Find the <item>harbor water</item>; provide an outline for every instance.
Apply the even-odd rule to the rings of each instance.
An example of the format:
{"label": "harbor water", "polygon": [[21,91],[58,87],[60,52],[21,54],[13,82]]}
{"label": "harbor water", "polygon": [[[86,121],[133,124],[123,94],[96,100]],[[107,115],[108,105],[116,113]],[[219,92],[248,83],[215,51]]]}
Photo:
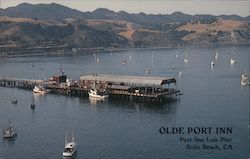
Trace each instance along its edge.
{"label": "harbor water", "polygon": [[[0,58],[0,77],[8,77],[30,79],[46,79],[60,73],[60,67],[68,78],[78,80],[80,75],[93,73],[173,77],[177,79],[177,87],[183,94],[173,101],[158,105],[157,104],[115,100],[97,100],[86,97],[72,97],[54,94],[34,95],[31,90],[27,90],[5,87],[0,87],[0,124],[1,130],[8,124],[8,120],[12,120],[17,129],[17,136],[11,140],[1,139],[0,144],[0,159],[38,159],[42,158],[51,159],[63,158],[62,155],[66,130],[73,130],[77,147],[76,159],[175,159],[180,158],[191,159],[195,158],[204,159],[236,159],[247,159],[249,155],[249,86],[241,86],[240,81],[241,75],[245,73],[249,74],[250,46],[245,46],[237,47],[203,48],[192,47],[183,49],[156,49],[142,50],[138,49],[118,52],[107,52],[91,53],[67,56]],[[161,134],[158,130],[162,127],[169,127],[198,128],[206,127],[219,128],[232,128],[232,133],[226,134],[194,134]],[[181,142],[179,137],[192,138],[218,138],[222,137],[231,138],[230,142],[199,143],[195,142]],[[220,149],[202,149],[203,144],[212,145],[218,145]],[[201,146],[201,149],[187,149],[188,144]],[[11,104],[11,97],[15,97],[19,100],[17,104]],[[36,106],[34,110],[29,109],[34,97]],[[233,64],[229,63],[231,58],[235,59],[237,62]],[[232,145],[231,149],[225,149],[223,145]],[[184,58],[189,59],[188,63],[184,63]],[[219,57],[215,59],[216,49]],[[211,66],[211,61],[214,61],[214,66]]]}

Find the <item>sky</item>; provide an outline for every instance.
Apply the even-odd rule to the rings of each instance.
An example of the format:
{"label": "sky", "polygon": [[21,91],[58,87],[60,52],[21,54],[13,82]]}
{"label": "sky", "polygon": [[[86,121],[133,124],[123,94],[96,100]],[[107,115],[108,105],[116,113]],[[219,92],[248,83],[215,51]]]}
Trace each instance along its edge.
{"label": "sky", "polygon": [[143,12],[147,14],[170,14],[176,11],[181,11],[181,12],[194,15],[195,14],[203,14],[222,15],[222,14],[226,15],[230,15],[234,14],[242,16],[246,16],[250,15],[250,0],[1,0],[1,8],[5,8],[18,5],[18,4],[23,3],[39,4],[40,3],[57,3],[75,9],[82,11],[92,11],[98,8],[106,8],[114,11],[118,11],[123,10],[129,13],[136,13]]}

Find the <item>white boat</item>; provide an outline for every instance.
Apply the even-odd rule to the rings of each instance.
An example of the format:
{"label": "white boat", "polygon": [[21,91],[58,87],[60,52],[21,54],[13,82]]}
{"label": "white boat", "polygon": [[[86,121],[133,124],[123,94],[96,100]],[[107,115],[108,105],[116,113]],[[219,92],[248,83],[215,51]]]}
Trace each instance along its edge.
{"label": "white boat", "polygon": [[8,126],[3,132],[3,138],[11,138],[16,135],[16,129],[14,125],[12,125],[14,124],[10,122]]}
{"label": "white boat", "polygon": [[231,64],[237,63],[237,61],[235,59],[231,58],[230,61]]}
{"label": "white boat", "polygon": [[188,57],[187,50],[185,50],[185,56],[184,61],[185,63],[189,63]]}
{"label": "white boat", "polygon": [[90,89],[88,93],[89,95],[89,97],[97,98],[102,99],[108,98],[109,96],[106,91],[100,92],[96,89],[92,89],[94,88]]}
{"label": "white boat", "polygon": [[74,139],[73,133],[72,131],[71,141],[68,142],[67,139],[67,130],[66,132],[65,141],[65,145],[63,153],[64,158],[65,157],[71,157],[75,154],[77,145]]}
{"label": "white boat", "polygon": [[242,74],[244,75],[241,75],[241,85],[249,85],[250,84],[250,80],[248,76],[246,74]]}
{"label": "white boat", "polygon": [[122,63],[122,65],[125,65],[127,63],[126,60],[123,60]]}
{"label": "white boat", "polygon": [[179,79],[181,77],[183,73],[181,72],[178,73]]}
{"label": "white boat", "polygon": [[219,55],[217,51],[217,50],[216,48],[216,53],[215,57],[216,61],[218,59],[218,55]]}
{"label": "white boat", "polygon": [[146,69],[145,71],[148,75],[149,74],[151,73],[150,69]]}
{"label": "white boat", "polygon": [[184,61],[185,63],[189,63],[189,60],[185,58]]}
{"label": "white boat", "polygon": [[211,66],[212,68],[215,64],[214,61],[211,61]]}
{"label": "white boat", "polygon": [[42,94],[46,93],[46,89],[41,86],[35,86],[33,90],[34,93],[38,93]]}

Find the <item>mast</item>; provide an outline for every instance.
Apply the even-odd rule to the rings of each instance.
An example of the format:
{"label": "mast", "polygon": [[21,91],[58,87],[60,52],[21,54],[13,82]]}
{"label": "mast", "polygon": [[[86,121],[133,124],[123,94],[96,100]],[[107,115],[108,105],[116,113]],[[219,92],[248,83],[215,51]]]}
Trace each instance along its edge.
{"label": "mast", "polygon": [[72,142],[76,142],[74,140],[74,137],[73,130],[71,131],[72,135]]}
{"label": "mast", "polygon": [[65,142],[65,147],[67,143],[67,129],[66,131]]}

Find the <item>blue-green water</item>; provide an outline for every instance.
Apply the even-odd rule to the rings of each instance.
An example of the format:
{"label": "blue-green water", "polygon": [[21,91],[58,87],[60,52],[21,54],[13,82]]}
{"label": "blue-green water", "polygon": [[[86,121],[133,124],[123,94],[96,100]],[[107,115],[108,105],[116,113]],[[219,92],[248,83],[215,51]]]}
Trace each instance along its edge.
{"label": "blue-green water", "polygon": [[[240,86],[240,75],[249,72],[250,47],[229,47],[224,49],[218,47],[218,60],[213,59],[216,53],[215,48],[188,48],[186,56],[191,61],[187,65],[183,61],[185,55],[183,49],[139,50],[133,50],[121,52],[103,53],[98,53],[95,58],[92,53],[79,56],[55,57],[28,57],[4,59],[0,59],[0,76],[39,79],[47,78],[60,73],[59,68],[61,67],[70,79],[79,79],[81,74],[97,73],[176,77],[177,81],[177,86],[183,94],[175,101],[161,105],[134,103],[129,103],[122,101],[91,101],[87,98],[70,97],[58,95],[47,94],[43,96],[34,96],[36,108],[33,112],[30,108],[33,96],[32,91],[0,87],[0,127],[4,127],[8,123],[8,119],[13,120],[17,128],[17,137],[12,141],[1,139],[0,145],[0,159],[15,159],[62,158],[62,154],[66,129],[74,131],[76,141],[78,145],[76,158],[81,159],[173,159],[181,158],[218,159],[224,158],[229,159],[245,159],[249,157],[249,138],[248,134],[249,116],[249,86]],[[206,135],[185,134],[181,135],[161,135],[158,129],[162,127],[212,127],[232,127],[233,134],[218,135],[214,133]],[[190,144],[202,145],[211,143],[184,143],[179,141],[179,137],[209,137],[219,138],[223,136],[233,139],[228,143],[215,142],[222,150],[187,150],[185,145]],[[19,100],[17,105],[13,105],[10,100],[15,95]],[[223,144],[232,144],[232,149],[228,150],[223,149]],[[237,59],[237,63],[232,65],[230,63],[231,58]],[[214,68],[209,67],[211,60],[215,62]],[[151,74],[146,74],[145,69],[151,69]],[[126,59],[126,65],[121,63]],[[182,77],[177,75],[182,71]],[[95,62],[97,57],[100,62]]]}

